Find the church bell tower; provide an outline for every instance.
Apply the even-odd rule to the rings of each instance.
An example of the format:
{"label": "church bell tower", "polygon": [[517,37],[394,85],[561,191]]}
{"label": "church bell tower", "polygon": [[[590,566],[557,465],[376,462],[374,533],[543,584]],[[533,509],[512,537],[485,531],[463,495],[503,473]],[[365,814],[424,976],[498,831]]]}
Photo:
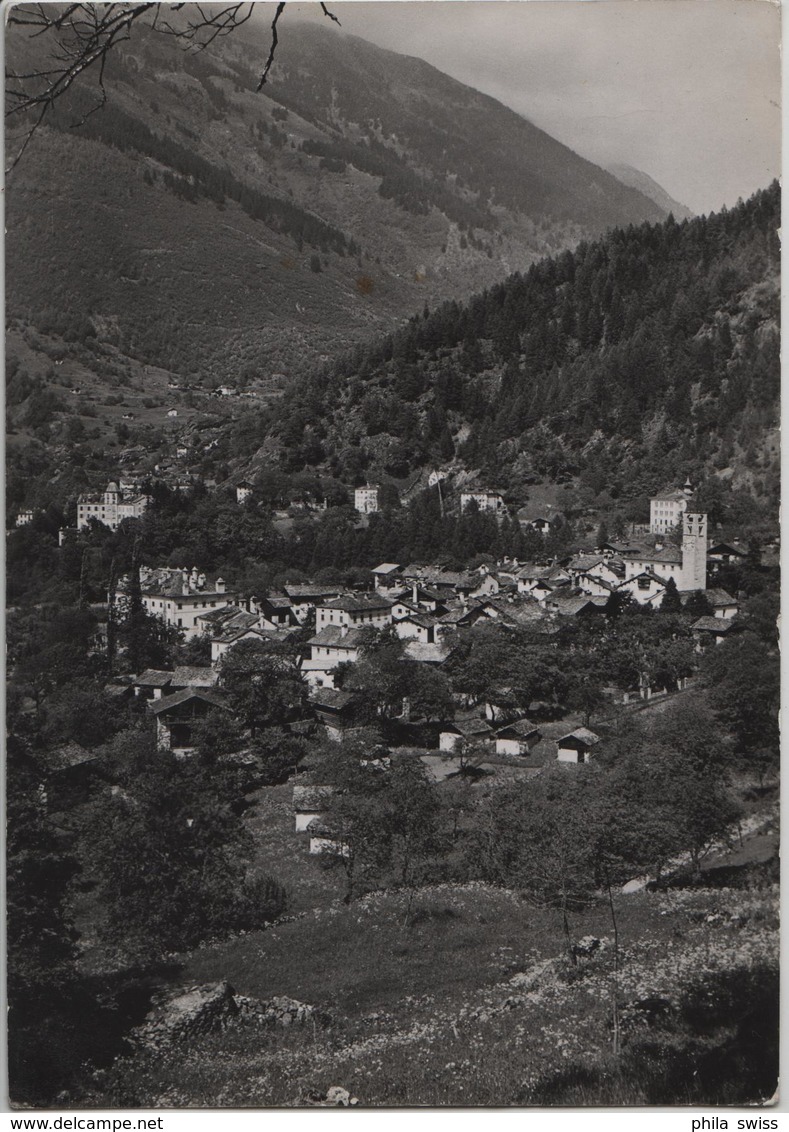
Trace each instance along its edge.
{"label": "church bell tower", "polygon": [[707,514],[685,512],[682,517],[683,524],[681,582],[679,589],[685,591],[706,590],[707,542]]}

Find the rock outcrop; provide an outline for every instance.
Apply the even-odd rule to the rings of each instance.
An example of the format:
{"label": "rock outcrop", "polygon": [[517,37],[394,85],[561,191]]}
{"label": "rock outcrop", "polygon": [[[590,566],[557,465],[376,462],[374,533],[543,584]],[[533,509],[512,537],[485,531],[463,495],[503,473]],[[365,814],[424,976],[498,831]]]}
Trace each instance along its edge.
{"label": "rock outcrop", "polygon": [[311,1021],[325,1026],[332,1020],[326,1013],[311,1005],[283,996],[277,996],[265,1002],[236,994],[233,987],[225,980],[215,984],[195,986],[160,996],[143,1024],[132,1033],[131,1040],[135,1045],[150,1048],[160,1048],[188,1041],[209,1033],[214,1033],[242,1025],[275,1026],[299,1025]]}

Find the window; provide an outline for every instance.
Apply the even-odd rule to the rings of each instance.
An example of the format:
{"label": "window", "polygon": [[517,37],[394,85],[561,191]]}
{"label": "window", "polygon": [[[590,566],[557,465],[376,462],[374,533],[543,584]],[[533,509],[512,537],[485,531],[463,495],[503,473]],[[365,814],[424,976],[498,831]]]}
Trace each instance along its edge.
{"label": "window", "polygon": [[651,581],[649,578],[641,577],[638,580],[638,589],[643,591],[644,590],[649,590],[651,587]]}

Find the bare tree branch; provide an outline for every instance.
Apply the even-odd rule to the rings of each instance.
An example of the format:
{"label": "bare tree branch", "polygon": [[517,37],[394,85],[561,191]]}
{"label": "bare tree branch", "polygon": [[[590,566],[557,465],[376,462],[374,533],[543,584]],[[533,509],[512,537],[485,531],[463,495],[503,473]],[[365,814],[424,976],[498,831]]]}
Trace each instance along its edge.
{"label": "bare tree branch", "polygon": [[260,79],[255,90],[260,91],[265,83],[270,69],[273,63],[276,49],[278,42],[277,23],[285,8],[286,0],[280,0],[275,13],[271,26],[271,43],[268,57]]}
{"label": "bare tree branch", "polygon": [[337,16],[328,10],[325,4],[321,1],[320,5],[324,14],[331,20],[341,26],[340,21]]}

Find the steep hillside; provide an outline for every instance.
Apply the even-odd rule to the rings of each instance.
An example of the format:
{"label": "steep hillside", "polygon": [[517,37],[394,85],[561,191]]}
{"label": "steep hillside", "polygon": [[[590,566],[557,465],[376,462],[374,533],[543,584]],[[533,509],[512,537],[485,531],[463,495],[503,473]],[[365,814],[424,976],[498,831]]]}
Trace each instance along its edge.
{"label": "steep hillside", "polygon": [[[253,93],[268,34],[251,26],[195,56],[182,53],[169,38],[139,30],[109,58],[106,79],[110,103],[78,126],[95,92],[84,86],[48,120],[9,179],[7,190],[9,314],[66,331],[87,320],[129,355],[213,382],[241,375],[284,378],[351,341],[366,339],[428,303],[459,297],[614,224],[661,218],[659,206],[576,155],[508,109],[418,61],[382,50],[331,27],[288,26],[266,93]],[[10,38],[9,58],[16,67],[36,60],[30,40]]]}
{"label": "steep hillside", "polygon": [[636,189],[652,200],[667,213],[671,213],[676,220],[689,219],[694,215],[689,208],[672,198],[663,187],[647,174],[626,164],[616,164],[609,167],[609,172],[624,184]]}
{"label": "steep hillside", "polygon": [[[349,480],[360,475],[410,477],[423,468],[471,469],[518,501],[525,499],[526,486],[540,481],[576,483],[590,501],[643,515],[644,495],[677,477],[710,478],[775,505],[778,468],[776,427],[780,372],[778,346],[778,262],[779,188],[776,184],[733,210],[706,218],[615,231],[602,240],[544,261],[460,305],[452,303],[413,319],[396,333],[353,353],[285,396],[276,428],[255,460],[271,460],[278,436],[283,463],[296,472],[306,461]],[[320,438],[318,447],[294,447],[296,432]]]}

